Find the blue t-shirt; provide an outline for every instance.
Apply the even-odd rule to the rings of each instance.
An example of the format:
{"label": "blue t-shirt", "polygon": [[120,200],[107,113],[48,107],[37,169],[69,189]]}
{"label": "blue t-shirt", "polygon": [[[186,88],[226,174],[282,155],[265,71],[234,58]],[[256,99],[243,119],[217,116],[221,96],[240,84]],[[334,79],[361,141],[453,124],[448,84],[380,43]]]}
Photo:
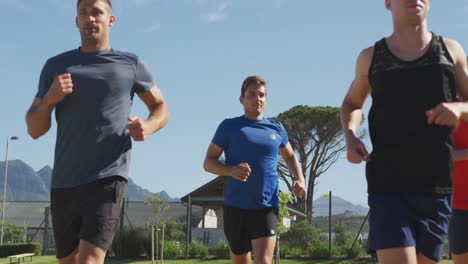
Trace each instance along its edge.
{"label": "blue t-shirt", "polygon": [[134,94],[147,91],[154,85],[151,74],[146,66],[136,55],[108,49],[94,53],[85,53],[75,49],[61,54],[49,59],[44,66],[41,73],[38,91],[35,97],[43,98],[58,74],[70,73],[73,84],[73,92],[55,106],[55,115],[57,123],[57,134],[55,150],[54,166],[52,176],[52,188],[68,188],[95,181],[104,178],[118,175],[127,179],[129,168],[131,141],[127,128],[127,118],[129,114]]}
{"label": "blue t-shirt", "polygon": [[212,143],[223,149],[226,160],[226,164],[234,166],[244,162],[249,164],[252,170],[247,182],[242,182],[237,180],[232,177],[228,177],[225,192],[224,202],[228,205],[234,207],[248,210],[279,206],[278,197],[278,181],[277,168],[279,148],[285,147],[288,142],[288,137],[286,131],[280,122],[265,119],[259,120],[252,120],[242,116],[237,118],[226,119],[220,124],[213,138]]}

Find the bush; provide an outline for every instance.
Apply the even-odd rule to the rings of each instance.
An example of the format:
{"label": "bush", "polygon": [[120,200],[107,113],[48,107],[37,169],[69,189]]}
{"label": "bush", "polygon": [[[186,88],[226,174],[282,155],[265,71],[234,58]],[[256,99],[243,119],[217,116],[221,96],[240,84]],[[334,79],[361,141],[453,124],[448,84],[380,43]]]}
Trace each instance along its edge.
{"label": "bush", "polygon": [[37,243],[31,243],[27,244],[6,244],[0,245],[0,257],[6,257],[10,255],[12,255],[24,253],[35,253],[35,255],[41,255],[42,248],[41,244]]}
{"label": "bush", "polygon": [[[147,251],[151,249],[151,233],[146,229],[141,227],[137,227],[133,228],[129,226],[124,226],[124,232],[123,249],[122,256],[126,258],[135,258],[139,257],[143,255],[150,255],[151,251]],[[114,239],[112,246],[112,251],[118,254],[118,245],[120,238],[121,233],[117,233]]]}
{"label": "bush", "polygon": [[356,258],[362,255],[363,251],[363,250],[362,246],[358,243],[355,243],[354,247],[350,247],[352,246],[352,241],[348,240],[348,241],[344,247],[343,252],[346,258],[350,259],[351,258]]}
{"label": "bush", "polygon": [[316,228],[315,228],[305,221],[303,221],[296,224],[292,225],[288,231],[281,235],[281,239],[280,242],[282,246],[287,246],[291,248],[300,248],[304,250],[308,249],[312,244],[320,239],[320,231]]}
{"label": "bush", "polygon": [[189,245],[189,249],[188,249],[190,258],[191,257],[205,257],[209,255],[209,247],[202,244],[201,242],[197,241],[192,241]]}
{"label": "bush", "polygon": [[289,256],[291,256],[291,248],[290,248],[287,246],[280,246],[280,258],[285,258]]}
{"label": "bush", "polygon": [[213,253],[216,257],[221,258],[225,258],[229,259],[231,254],[229,245],[224,241],[220,241],[215,247],[214,246]]}
{"label": "bush", "polygon": [[181,242],[185,237],[185,232],[184,223],[180,221],[175,220],[171,220],[164,223],[165,227],[165,240],[172,240]]}
{"label": "bush", "polygon": [[334,244],[335,244],[338,246],[344,246],[349,238],[350,238],[350,236],[347,232],[345,226],[342,222],[340,222],[334,227],[334,231],[335,235],[333,239]]}
{"label": "bush", "polygon": [[164,244],[164,250],[163,255],[165,259],[171,259],[178,258],[184,256],[184,251],[182,245],[177,241],[165,241]]}
{"label": "bush", "polygon": [[[16,225],[12,223],[5,221],[4,224],[4,231],[3,242],[5,243],[9,243],[22,244],[24,241],[24,228]],[[3,221],[0,221],[0,226],[2,222]]]}
{"label": "bush", "polygon": [[304,250],[300,248],[291,248],[290,251],[290,256],[294,258],[300,258],[304,256]]}
{"label": "bush", "polygon": [[[324,259],[329,257],[329,245],[328,241],[322,240],[316,240],[308,249],[308,251],[309,257],[317,259]],[[332,249],[332,256],[333,254],[333,247]]]}

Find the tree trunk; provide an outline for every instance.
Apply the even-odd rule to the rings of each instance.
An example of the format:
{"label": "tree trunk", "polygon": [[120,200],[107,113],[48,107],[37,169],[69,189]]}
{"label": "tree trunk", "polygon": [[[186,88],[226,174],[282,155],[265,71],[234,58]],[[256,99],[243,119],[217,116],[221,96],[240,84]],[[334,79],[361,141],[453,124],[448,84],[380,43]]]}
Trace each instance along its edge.
{"label": "tree trunk", "polygon": [[311,173],[310,176],[310,178],[308,182],[307,195],[306,203],[307,213],[307,220],[310,225],[312,222],[313,210],[314,208],[313,203],[314,189],[316,176]]}

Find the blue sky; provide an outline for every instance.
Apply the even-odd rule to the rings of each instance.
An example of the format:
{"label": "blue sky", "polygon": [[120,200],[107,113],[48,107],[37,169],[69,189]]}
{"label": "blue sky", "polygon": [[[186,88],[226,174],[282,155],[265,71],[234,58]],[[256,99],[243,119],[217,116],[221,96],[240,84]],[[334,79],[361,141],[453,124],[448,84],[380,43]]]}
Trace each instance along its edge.
{"label": "blue sky", "polygon": [[[206,149],[217,126],[224,118],[242,115],[242,109],[238,99],[241,82],[246,76],[259,74],[267,80],[269,93],[266,117],[274,116],[298,104],[317,106],[339,106],[353,76],[355,60],[360,51],[391,32],[392,28],[390,13],[384,8],[384,0],[334,1],[290,0],[113,0],[116,23],[111,32],[111,46],[116,49],[136,53],[148,64],[170,107],[171,120],[165,128],[142,143],[134,143],[132,157],[131,176],[137,184],[154,192],[165,190],[172,196],[180,197],[216,177],[203,171],[202,164]],[[4,157],[6,140],[10,136],[16,135],[21,139],[10,143],[9,159],[22,159],[36,170],[46,165],[53,165],[53,152],[55,141],[55,123],[50,132],[36,141],[27,136],[24,116],[36,92],[40,70],[48,58],[64,51],[79,47],[79,34],[74,23],[76,2],[71,0],[0,0],[0,78],[2,82],[0,112],[2,123],[0,131],[0,157]],[[343,155],[319,180],[316,196],[331,190],[334,194],[356,203],[366,203],[366,186],[363,165],[348,164]],[[439,1],[433,1],[429,17],[429,29],[447,37],[457,39],[468,51],[468,0]],[[136,98],[132,113],[141,116],[147,115],[144,105]]]}

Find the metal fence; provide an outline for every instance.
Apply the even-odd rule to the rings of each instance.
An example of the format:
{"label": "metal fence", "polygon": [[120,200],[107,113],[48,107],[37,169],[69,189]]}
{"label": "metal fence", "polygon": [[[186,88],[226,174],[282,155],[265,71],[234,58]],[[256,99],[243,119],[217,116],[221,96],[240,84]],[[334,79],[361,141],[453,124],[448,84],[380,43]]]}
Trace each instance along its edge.
{"label": "metal fence", "polygon": [[[183,242],[188,241],[197,240],[206,245],[215,246],[220,240],[224,240],[223,232],[219,217],[220,213],[195,205],[191,205],[191,213],[187,205],[181,202],[170,202],[154,203],[151,205],[140,202],[125,201],[122,205],[122,212],[120,222],[116,229],[116,232],[125,225],[148,228],[149,232],[151,226],[158,222],[160,223],[172,220],[180,221],[184,223],[184,230],[186,237]],[[37,242],[43,245],[43,253],[48,254],[49,250],[55,248],[49,206],[50,208],[50,202],[43,202],[30,201],[26,202],[7,202],[5,212],[5,221],[24,228],[25,232],[24,241],[4,241],[4,243],[31,242]],[[164,208],[160,212],[156,212],[158,208]],[[188,222],[190,226],[190,230],[186,228]],[[123,244],[123,241],[118,242]]]}

